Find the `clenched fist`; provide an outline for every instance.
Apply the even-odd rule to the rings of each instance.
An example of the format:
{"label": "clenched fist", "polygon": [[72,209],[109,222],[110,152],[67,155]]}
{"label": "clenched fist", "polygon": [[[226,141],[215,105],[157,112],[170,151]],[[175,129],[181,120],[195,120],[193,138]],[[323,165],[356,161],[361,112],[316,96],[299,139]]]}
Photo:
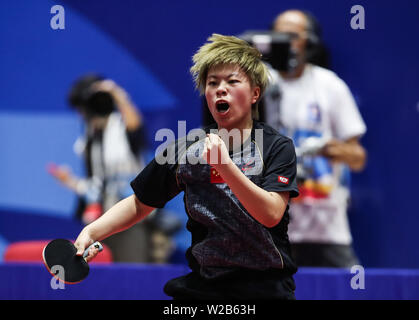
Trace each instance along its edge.
{"label": "clenched fist", "polygon": [[204,144],[204,148],[203,152],[202,157],[209,165],[216,167],[220,165],[228,164],[231,160],[226,146],[223,140],[216,134],[209,133],[205,139]]}

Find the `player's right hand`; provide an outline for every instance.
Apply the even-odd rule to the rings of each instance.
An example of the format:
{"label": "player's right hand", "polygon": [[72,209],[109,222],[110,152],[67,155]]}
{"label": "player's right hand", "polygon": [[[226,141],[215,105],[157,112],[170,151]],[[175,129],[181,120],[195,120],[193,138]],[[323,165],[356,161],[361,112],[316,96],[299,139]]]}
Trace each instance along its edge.
{"label": "player's right hand", "polygon": [[[74,244],[77,250],[76,255],[80,256],[84,256],[83,255],[85,251],[89,246],[95,242],[95,240],[91,238],[91,237],[85,227],[79,235]],[[88,256],[84,259],[88,262],[94,258],[99,252],[99,250],[95,248],[91,248],[89,251]]]}

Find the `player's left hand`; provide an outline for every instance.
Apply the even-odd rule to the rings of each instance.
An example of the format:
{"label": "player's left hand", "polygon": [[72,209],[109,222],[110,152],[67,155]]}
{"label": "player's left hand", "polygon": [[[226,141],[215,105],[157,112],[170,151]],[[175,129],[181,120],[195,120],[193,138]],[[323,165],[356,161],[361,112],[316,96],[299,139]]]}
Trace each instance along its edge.
{"label": "player's left hand", "polygon": [[231,161],[227,148],[224,142],[218,135],[211,133],[205,138],[204,145],[204,149],[202,157],[206,162],[212,166],[216,167],[227,164]]}

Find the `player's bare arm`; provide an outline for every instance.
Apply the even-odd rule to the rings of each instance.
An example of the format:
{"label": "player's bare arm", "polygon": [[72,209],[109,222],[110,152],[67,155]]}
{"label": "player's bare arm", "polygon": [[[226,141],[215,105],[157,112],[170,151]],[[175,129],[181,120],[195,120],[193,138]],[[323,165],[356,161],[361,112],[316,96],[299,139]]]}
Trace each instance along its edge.
{"label": "player's bare arm", "polygon": [[[242,172],[233,162],[230,158],[225,144],[221,138],[215,134],[209,134],[206,139],[205,146],[203,154],[203,158],[216,169],[238,199],[250,214],[260,223],[267,227],[273,227],[279,223],[286,209],[289,199],[289,192],[269,192],[259,187],[246,177]],[[216,156],[211,158],[211,154]]]}
{"label": "player's bare arm", "polygon": [[[147,206],[137,199],[136,195],[132,195],[120,201],[107,211],[101,217],[85,227],[75,241],[75,245],[78,250],[77,253],[79,255],[83,254],[84,250],[96,240],[102,240],[110,236],[115,233],[125,230],[144,219],[149,214],[154,210],[154,208]],[[89,253],[89,259],[93,258]]]}

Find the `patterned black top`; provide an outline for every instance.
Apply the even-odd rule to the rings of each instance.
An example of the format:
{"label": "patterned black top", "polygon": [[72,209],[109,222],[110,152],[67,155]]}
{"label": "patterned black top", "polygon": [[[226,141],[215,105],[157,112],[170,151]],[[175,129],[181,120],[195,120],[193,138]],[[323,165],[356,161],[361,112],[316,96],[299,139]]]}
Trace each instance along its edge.
{"label": "patterned black top", "polygon": [[[188,215],[187,229],[192,233],[192,243],[186,254],[191,268],[205,278],[212,279],[243,269],[262,270],[272,269],[292,274],[296,272],[296,267],[290,256],[287,230],[289,219],[288,206],[281,221],[272,228],[267,228],[254,219],[242,205],[218,173],[200,157],[203,149],[205,134],[215,129],[215,125],[204,129],[201,135],[197,134],[193,138],[187,137],[178,140],[167,148],[148,165],[131,183],[133,189],[138,199],[148,206],[162,208],[166,203],[180,192],[184,191],[185,210]],[[293,142],[265,124],[255,121],[249,139],[235,151],[230,152],[231,159],[252,182],[267,191],[274,192],[290,192],[290,197],[298,196],[296,181],[296,160]]]}

